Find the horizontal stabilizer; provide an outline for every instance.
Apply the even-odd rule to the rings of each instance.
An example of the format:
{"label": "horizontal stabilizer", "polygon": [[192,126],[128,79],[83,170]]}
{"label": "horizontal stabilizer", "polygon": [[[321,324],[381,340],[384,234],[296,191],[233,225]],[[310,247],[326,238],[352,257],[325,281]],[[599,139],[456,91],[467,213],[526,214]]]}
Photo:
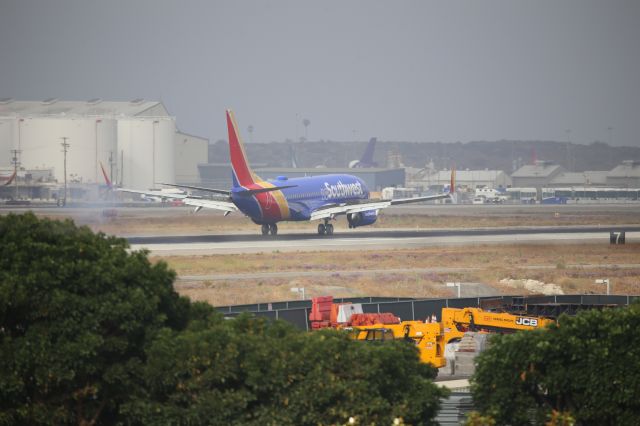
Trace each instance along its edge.
{"label": "horizontal stabilizer", "polygon": [[237,191],[237,194],[243,196],[251,196],[256,194],[269,192],[281,190],[283,189],[296,187],[298,185],[290,185],[286,186],[272,187],[256,189],[252,189]]}

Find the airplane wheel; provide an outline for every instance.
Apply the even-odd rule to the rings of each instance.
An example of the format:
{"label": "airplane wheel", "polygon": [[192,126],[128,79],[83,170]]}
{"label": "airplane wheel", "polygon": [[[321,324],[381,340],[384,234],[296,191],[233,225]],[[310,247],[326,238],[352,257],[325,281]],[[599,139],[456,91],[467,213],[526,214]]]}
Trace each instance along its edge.
{"label": "airplane wheel", "polygon": [[261,230],[262,231],[262,235],[268,235],[269,233],[269,225],[265,224],[263,224]]}
{"label": "airplane wheel", "polygon": [[326,231],[325,226],[324,224],[319,224],[318,227],[318,234],[320,235],[324,235]]}
{"label": "airplane wheel", "polygon": [[277,235],[278,229],[277,224],[271,224],[270,227],[270,232],[272,236],[273,236]]}
{"label": "airplane wheel", "polygon": [[333,233],[334,229],[332,224],[329,224],[325,225],[326,234],[329,235],[333,235]]}

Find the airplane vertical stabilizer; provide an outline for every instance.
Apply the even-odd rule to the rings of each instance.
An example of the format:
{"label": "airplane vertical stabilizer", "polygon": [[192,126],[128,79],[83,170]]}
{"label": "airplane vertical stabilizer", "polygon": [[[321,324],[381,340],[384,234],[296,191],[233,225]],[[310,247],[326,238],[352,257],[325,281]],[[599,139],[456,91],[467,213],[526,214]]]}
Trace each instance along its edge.
{"label": "airplane vertical stabilizer", "polygon": [[360,163],[368,165],[373,165],[374,163],[373,157],[374,157],[375,146],[377,141],[377,138],[373,137],[375,138],[371,138],[360,160]]}
{"label": "airplane vertical stabilizer", "polygon": [[231,164],[232,166],[234,186],[245,186],[253,184],[261,179],[254,174],[249,165],[242,141],[239,133],[237,124],[233,113],[230,109],[226,111],[229,140],[229,145]]}

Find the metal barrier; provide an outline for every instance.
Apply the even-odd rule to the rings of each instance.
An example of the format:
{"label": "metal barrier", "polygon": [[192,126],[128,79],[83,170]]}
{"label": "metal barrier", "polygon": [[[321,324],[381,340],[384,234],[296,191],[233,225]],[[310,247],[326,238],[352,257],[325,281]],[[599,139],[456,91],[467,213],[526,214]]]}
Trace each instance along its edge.
{"label": "metal barrier", "polygon": [[[468,298],[430,299],[391,298],[377,297],[349,298],[335,298],[334,303],[362,303],[363,313],[375,313],[390,312],[404,320],[423,320],[434,315],[440,322],[442,307],[449,307],[461,308],[466,307],[480,307],[485,302],[493,302],[498,301],[507,306],[513,306],[515,311],[530,312],[529,307],[541,310],[539,311],[531,310],[532,314],[536,312],[545,313],[544,309],[550,309],[554,307],[566,306],[566,313],[574,313],[582,306],[597,306],[628,305],[640,296],[622,295],[574,295],[532,296],[516,295],[514,296],[495,296]],[[235,316],[245,312],[270,319],[285,320],[304,330],[310,330],[310,325],[308,320],[311,308],[311,300],[267,303],[221,307],[215,308],[226,316]]]}

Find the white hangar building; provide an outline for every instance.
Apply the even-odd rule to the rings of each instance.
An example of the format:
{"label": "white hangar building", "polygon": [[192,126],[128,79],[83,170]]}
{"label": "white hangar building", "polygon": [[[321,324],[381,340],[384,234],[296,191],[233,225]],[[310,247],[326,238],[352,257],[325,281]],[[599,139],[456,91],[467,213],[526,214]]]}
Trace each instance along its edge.
{"label": "white hangar building", "polygon": [[146,189],[154,187],[154,182],[179,183],[195,183],[198,176],[197,163],[207,156],[208,140],[177,131],[175,117],[171,116],[161,102],[138,99],[128,102],[116,102],[94,99],[84,102],[49,99],[42,101],[17,101],[3,98],[0,102],[0,168],[12,168],[12,158],[16,149],[22,170],[51,169],[55,180],[64,182],[64,156],[62,144],[64,140],[69,144],[66,156],[68,181],[83,184],[104,184],[100,163],[104,166],[112,181],[129,188]]}

